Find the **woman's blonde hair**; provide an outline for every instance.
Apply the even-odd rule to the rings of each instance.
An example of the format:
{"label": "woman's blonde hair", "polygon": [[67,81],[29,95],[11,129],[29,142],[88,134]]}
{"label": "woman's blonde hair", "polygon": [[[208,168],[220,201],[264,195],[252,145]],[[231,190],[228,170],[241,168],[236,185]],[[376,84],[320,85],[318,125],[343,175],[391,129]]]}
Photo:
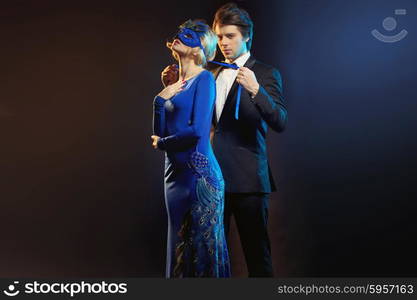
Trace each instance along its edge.
{"label": "woman's blonde hair", "polygon": [[[198,53],[196,57],[196,64],[201,65],[205,67],[208,61],[212,60],[216,56],[217,40],[217,36],[211,29],[204,20],[198,19],[194,20],[188,20],[179,26],[179,28],[188,28],[192,30],[200,33],[200,37],[201,45],[203,46],[204,50],[200,48]],[[172,54],[175,59],[179,60],[177,53],[176,54],[173,50]],[[171,49],[172,42],[167,42],[166,46]]]}

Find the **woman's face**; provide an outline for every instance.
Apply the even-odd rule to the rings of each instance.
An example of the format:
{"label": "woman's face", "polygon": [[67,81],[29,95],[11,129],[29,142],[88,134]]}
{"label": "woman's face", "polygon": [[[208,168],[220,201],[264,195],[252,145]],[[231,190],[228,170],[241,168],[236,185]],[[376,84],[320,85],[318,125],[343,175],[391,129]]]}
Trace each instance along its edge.
{"label": "woman's face", "polygon": [[195,56],[198,52],[199,48],[202,48],[200,37],[198,33],[194,31],[189,28],[181,28],[175,37],[171,45],[171,50],[180,56]]}
{"label": "woman's face", "polygon": [[184,57],[189,56],[193,56],[194,51],[192,50],[194,49],[182,43],[180,39],[176,38],[175,38],[171,45],[171,50],[175,52],[180,56]]}

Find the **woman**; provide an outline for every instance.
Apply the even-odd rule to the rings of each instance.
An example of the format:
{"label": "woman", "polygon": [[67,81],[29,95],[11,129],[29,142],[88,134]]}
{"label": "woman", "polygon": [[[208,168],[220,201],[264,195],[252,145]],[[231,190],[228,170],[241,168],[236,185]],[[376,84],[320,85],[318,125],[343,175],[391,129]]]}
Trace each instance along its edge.
{"label": "woman", "polygon": [[224,183],[220,168],[213,153],[209,139],[211,123],[215,100],[215,81],[212,74],[203,68],[207,62],[215,56],[217,38],[208,25],[200,21],[189,20],[180,26],[180,30],[172,42],[167,45],[172,51],[174,57],[179,63],[179,80],[163,89],[154,99],[154,113],[152,143],[154,148],[165,151],[165,200],[168,216],[168,231],[166,277],[230,277],[230,266],[223,225],[224,193]]}

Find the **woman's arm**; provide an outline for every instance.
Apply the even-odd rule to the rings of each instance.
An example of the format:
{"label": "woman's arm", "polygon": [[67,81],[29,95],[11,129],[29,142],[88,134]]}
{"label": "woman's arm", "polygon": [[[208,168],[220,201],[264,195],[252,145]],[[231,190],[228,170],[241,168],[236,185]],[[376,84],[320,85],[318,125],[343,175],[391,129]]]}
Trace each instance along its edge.
{"label": "woman's arm", "polygon": [[213,76],[210,72],[202,71],[204,72],[199,79],[197,84],[193,107],[194,113],[190,124],[185,129],[167,137],[159,139],[158,144],[158,148],[162,150],[175,151],[185,150],[195,145],[203,134],[204,130],[208,128],[211,124],[211,112],[215,99],[215,95],[216,91],[215,86],[215,82]]}
{"label": "woman's arm", "polygon": [[154,102],[153,125],[153,132],[154,136],[161,137],[165,136],[165,110],[164,106],[166,99],[169,99],[179,92],[183,90],[183,86],[186,81],[179,81],[166,87],[154,98]]}

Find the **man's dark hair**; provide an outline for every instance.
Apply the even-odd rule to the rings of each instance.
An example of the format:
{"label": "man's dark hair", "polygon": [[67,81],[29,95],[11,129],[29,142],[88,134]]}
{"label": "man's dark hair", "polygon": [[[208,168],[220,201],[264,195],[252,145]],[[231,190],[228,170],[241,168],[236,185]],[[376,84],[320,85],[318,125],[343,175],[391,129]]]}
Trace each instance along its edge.
{"label": "man's dark hair", "polygon": [[253,23],[247,11],[243,9],[238,7],[236,3],[227,3],[221,7],[216,11],[213,23],[213,31],[216,25],[222,26],[223,25],[234,25],[238,27],[243,37],[245,38],[250,37],[246,44],[249,51],[252,45],[253,33]]}

